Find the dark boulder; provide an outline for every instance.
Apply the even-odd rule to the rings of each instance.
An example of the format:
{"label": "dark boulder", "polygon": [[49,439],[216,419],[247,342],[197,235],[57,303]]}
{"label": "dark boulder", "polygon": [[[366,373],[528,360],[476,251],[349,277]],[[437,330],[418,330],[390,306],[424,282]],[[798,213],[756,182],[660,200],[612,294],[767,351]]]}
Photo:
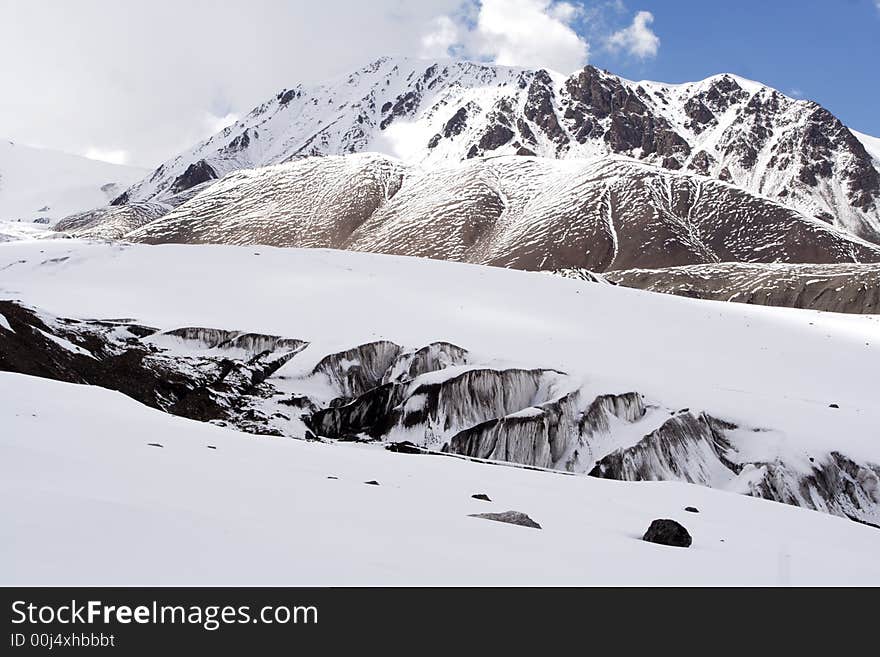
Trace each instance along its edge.
{"label": "dark boulder", "polygon": [[670,519],[654,519],[643,537],[644,541],[665,545],[680,547],[689,547],[692,543],[692,538],[686,529],[682,525],[675,521]]}
{"label": "dark boulder", "polygon": [[391,443],[386,446],[386,450],[397,453],[410,454],[421,454],[422,450],[410,441],[404,441],[402,442]]}
{"label": "dark boulder", "polygon": [[473,494],[471,497],[478,500],[491,502],[491,500],[488,495],[487,495],[483,493],[479,493],[477,494]]}

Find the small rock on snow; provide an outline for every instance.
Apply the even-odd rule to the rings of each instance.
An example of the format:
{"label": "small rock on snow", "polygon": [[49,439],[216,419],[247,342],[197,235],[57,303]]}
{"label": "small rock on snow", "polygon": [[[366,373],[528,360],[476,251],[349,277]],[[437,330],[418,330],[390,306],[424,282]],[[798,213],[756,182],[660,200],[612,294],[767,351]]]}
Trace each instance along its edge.
{"label": "small rock on snow", "polygon": [[541,526],[526,514],[518,511],[508,511],[500,513],[492,513],[470,514],[470,517],[480,518],[538,529],[541,529]]}

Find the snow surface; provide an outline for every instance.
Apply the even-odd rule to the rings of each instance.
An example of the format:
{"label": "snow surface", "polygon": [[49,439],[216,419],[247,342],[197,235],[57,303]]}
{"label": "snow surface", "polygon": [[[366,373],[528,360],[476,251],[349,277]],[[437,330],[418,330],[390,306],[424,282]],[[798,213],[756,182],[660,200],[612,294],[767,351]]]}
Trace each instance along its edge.
{"label": "snow surface", "polygon": [[[160,413],[112,391],[0,372],[4,428],[0,440],[0,585],[588,585],[880,585],[880,531],[845,520],[792,507],[689,485],[669,483],[627,483],[471,463],[452,458],[394,454],[375,448],[256,437]],[[670,517],[686,525],[695,540],[689,549],[660,546],[639,540],[652,519]],[[544,527],[541,531],[473,518],[469,513],[522,510]],[[471,499],[474,493],[488,493],[491,503]],[[697,506],[699,514],[684,512],[684,506]]]}
{"label": "snow surface", "polygon": [[105,205],[148,172],[144,169],[107,163],[65,153],[20,145],[0,138],[0,221],[31,222],[39,218],[52,222],[71,214]]}
{"label": "snow surface", "polygon": [[851,129],[852,134],[862,143],[866,150],[878,166],[880,166],[880,138],[868,135]]}
{"label": "snow surface", "polygon": [[876,402],[875,372],[880,371],[880,315],[859,316],[688,299],[614,286],[590,284],[549,275],[422,259],[314,249],[176,245],[155,246],[83,242],[77,239],[0,243],[0,298],[17,298],[58,315],[101,318],[128,317],[163,330],[195,325],[254,332],[307,340],[312,344],[277,372],[277,376],[306,376],[323,356],[382,338],[415,348],[437,341],[451,342],[469,350],[474,361],[490,365],[555,369],[570,373],[595,395],[636,390],[670,408],[698,408],[742,426],[772,430],[771,455],[781,437],[792,463],[838,450],[857,460],[880,463],[880,410]]}

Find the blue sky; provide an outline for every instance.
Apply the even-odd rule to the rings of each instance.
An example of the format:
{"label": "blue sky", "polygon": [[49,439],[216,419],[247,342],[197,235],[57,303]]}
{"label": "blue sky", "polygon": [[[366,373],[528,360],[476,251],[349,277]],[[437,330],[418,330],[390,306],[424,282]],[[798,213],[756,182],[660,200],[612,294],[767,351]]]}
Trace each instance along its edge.
{"label": "blue sky", "polygon": [[[640,59],[621,52],[613,53],[593,45],[589,62],[628,78],[679,82],[700,79],[719,72],[730,72],[765,83],[790,95],[800,94],[825,106],[850,127],[880,137],[880,9],[875,0],[626,0],[626,10],[648,10],[655,16],[651,27],[661,41],[655,57]],[[593,30],[581,21],[572,25],[578,32],[587,35]]]}

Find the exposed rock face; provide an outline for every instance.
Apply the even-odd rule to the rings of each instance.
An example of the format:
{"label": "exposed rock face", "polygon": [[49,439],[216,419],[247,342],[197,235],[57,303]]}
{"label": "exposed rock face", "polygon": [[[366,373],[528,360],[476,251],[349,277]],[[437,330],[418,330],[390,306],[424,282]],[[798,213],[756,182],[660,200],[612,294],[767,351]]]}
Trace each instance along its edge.
{"label": "exposed rock face", "polygon": [[793,477],[781,463],[761,463],[752,465],[746,473],[749,477],[748,494],[755,496],[844,516],[869,525],[880,527],[880,515],[876,509],[880,501],[880,465],[868,463],[860,464],[837,452],[832,452],[824,461],[817,463],[810,474],[803,478]]}
{"label": "exposed rock face", "polygon": [[692,543],[692,539],[686,528],[674,520],[668,519],[655,519],[651,524],[643,537],[644,542],[645,541],[664,545],[689,548]]}
{"label": "exposed rock face", "polygon": [[869,524],[880,525],[880,466],[839,452],[820,453],[806,461],[802,450],[780,451],[778,445],[797,440],[763,428],[742,427],[699,410],[673,410],[645,400],[638,392],[591,393],[563,372],[550,369],[498,368],[478,361],[464,348],[443,341],[412,349],[387,341],[372,342],[327,355],[293,376],[280,370],[310,345],[299,339],[205,327],[186,327],[162,331],[125,320],[80,320],[59,318],[11,301],[0,301],[0,370],[112,388],[159,410],[198,420],[222,423],[255,433],[311,439],[383,441],[394,451],[405,453],[435,452],[625,480],[676,480],[720,488],[839,515]]}
{"label": "exposed rock face", "polygon": [[734,261],[831,263],[880,261],[880,248],[768,200],[706,178],[649,167],[630,160],[599,160],[571,162],[514,156],[472,160],[448,169],[410,170],[395,161],[373,154],[303,159],[289,164],[233,174],[163,217],[124,235],[127,240],[151,243],[216,243],[333,248],[434,258],[533,270],[580,268],[598,272],[639,267],[661,267]]}
{"label": "exposed rock face", "polygon": [[[658,269],[637,269],[608,272],[604,276],[608,281],[625,286],[695,298],[836,312],[875,314],[880,313],[880,264],[826,264],[822,265],[737,263],[718,263]],[[567,275],[589,280],[586,274],[582,276],[561,272]]]}
{"label": "exposed rock face", "polygon": [[571,471],[583,471],[584,463],[593,461],[594,454],[602,453],[603,445],[612,433],[612,422],[634,423],[642,419],[646,412],[641,396],[636,393],[620,395],[605,395],[598,397],[584,410],[581,393],[577,391],[538,406],[529,407],[520,412],[497,417],[460,432],[452,438],[448,448],[450,452],[485,459],[512,462],[539,467]]}
{"label": "exposed rock face", "polygon": [[517,511],[507,511],[499,513],[492,513],[470,514],[470,517],[481,518],[489,520],[522,526],[537,529],[541,529],[541,525],[531,519],[527,514]]}
{"label": "exposed rock face", "polygon": [[[188,166],[184,173],[177,177],[171,185],[171,193],[176,194],[195,186],[218,178],[217,172],[203,159]],[[248,144],[244,143],[239,145],[238,150],[240,150]]]}
{"label": "exposed rock face", "polygon": [[241,429],[258,433],[277,433],[266,429],[264,419],[254,408],[267,390],[260,388],[265,379],[306,346],[305,342],[277,337],[245,334],[237,349],[245,345],[274,345],[272,349],[251,350],[245,359],[218,342],[214,346],[215,352],[195,355],[190,351],[179,353],[157,346],[182,337],[192,343],[205,344],[198,332],[213,335],[228,333],[209,329],[187,329],[170,334],[121,320],[111,321],[85,321],[59,318],[27,308],[11,301],[0,301],[0,309],[13,331],[0,330],[0,370],[15,372],[75,383],[97,385],[119,391],[147,405],[173,414],[204,421],[213,420],[229,421]]}
{"label": "exposed rock face", "polygon": [[713,481],[719,465],[738,473],[742,468],[730,460],[731,445],[725,431],[737,428],[705,414],[696,416],[687,412],[669,419],[660,427],[646,436],[636,445],[627,449],[618,450],[600,460],[589,474],[599,477],[632,480],[676,480],[705,485],[710,485]]}
{"label": "exposed rock face", "polygon": [[836,452],[832,452],[823,460],[813,460],[806,472],[781,461],[754,461],[739,452],[736,426],[705,414],[682,413],[672,418],[632,447],[615,451],[599,461],[590,473],[594,476],[632,481],[649,480],[676,480],[732,490],[755,496],[835,514],[870,524],[877,524],[880,517],[880,465],[868,463],[858,463]]}
{"label": "exposed rock face", "polygon": [[310,155],[338,155],[370,151],[396,154],[396,131],[404,122],[418,127],[426,142],[405,152],[406,162],[430,167],[453,164],[479,156],[524,154],[567,159],[618,154],[671,170],[684,169],[730,182],[760,196],[772,198],[811,217],[823,217],[865,239],[880,240],[880,172],[862,143],[833,115],[813,102],[789,98],[766,86],[730,75],[717,75],[698,82],[679,85],[628,81],[590,66],[567,77],[551,71],[504,68],[465,62],[438,62],[385,58],[326,84],[284,90],[223,131],[164,164],[117,199],[118,203],[160,200],[173,193],[244,168],[273,165]]}
{"label": "exposed rock face", "polygon": [[316,366],[313,373],[325,375],[339,391],[341,396],[348,398],[357,397],[375,388],[400,355],[401,347],[391,342],[383,341],[362,345],[344,352],[326,356]]}

